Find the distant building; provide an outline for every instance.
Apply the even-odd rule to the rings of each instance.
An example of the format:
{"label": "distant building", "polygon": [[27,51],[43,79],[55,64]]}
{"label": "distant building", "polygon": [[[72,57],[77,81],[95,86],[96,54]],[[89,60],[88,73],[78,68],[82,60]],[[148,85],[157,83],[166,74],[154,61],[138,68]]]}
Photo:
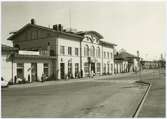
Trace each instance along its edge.
{"label": "distant building", "polygon": [[114,59],[115,66],[114,67],[114,72],[116,73],[120,73],[131,72],[138,71],[139,69],[139,58],[136,56],[129,53],[125,51],[121,51],[121,52],[118,53],[118,52],[115,54]]}
{"label": "distant building", "polygon": [[41,75],[44,71],[49,77],[55,77],[55,79],[64,79],[71,78],[84,77],[89,76],[92,72],[96,75],[109,74],[114,74],[114,55],[113,50],[116,45],[114,44],[102,41],[103,37],[102,35],[95,31],[91,31],[77,32],[76,33],[69,31],[68,32],[63,28],[61,24],[53,25],[53,28],[49,28],[41,26],[35,24],[34,20],[32,19],[30,24],[26,25],[10,37],[9,36],[8,40],[12,41],[14,46],[20,50],[25,50],[31,52],[29,51],[39,52],[36,54],[22,54],[20,53],[15,55],[15,60],[14,60],[16,67],[21,70],[16,70],[15,76],[16,75],[23,78],[23,77],[27,80],[28,75],[32,76],[31,77],[31,81],[36,80],[40,80]]}

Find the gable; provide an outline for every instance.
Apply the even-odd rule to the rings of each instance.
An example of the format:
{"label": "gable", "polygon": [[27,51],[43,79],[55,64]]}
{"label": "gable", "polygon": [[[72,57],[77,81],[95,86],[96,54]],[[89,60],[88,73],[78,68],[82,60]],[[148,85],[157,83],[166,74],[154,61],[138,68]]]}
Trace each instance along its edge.
{"label": "gable", "polygon": [[88,33],[84,35],[84,37],[83,41],[96,44],[99,44],[100,40],[95,34],[91,33]]}
{"label": "gable", "polygon": [[8,41],[9,39],[15,41],[27,41],[40,39],[53,36],[55,35],[55,33],[48,30],[38,28],[31,25],[27,25],[26,27],[23,27],[23,29],[21,29],[15,34],[9,38],[8,37]]}

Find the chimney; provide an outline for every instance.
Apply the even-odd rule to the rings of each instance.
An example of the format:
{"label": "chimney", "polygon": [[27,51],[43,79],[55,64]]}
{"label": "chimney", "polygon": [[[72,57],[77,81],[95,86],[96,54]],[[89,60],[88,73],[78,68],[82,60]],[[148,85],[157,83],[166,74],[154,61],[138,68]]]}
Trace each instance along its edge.
{"label": "chimney", "polygon": [[53,30],[57,30],[56,31],[58,30],[58,26],[57,25],[53,25]]}
{"label": "chimney", "polygon": [[31,20],[31,24],[34,24],[32,25],[36,24],[35,21],[35,19],[33,17]]}
{"label": "chimney", "polygon": [[63,31],[63,27],[60,23],[58,26],[58,30],[61,31]]}

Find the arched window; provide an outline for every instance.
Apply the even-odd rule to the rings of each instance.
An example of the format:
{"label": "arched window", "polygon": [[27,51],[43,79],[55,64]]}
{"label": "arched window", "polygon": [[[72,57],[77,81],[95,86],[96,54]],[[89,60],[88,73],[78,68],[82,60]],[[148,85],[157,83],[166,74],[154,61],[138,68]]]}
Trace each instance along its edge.
{"label": "arched window", "polygon": [[93,50],[93,54],[92,54],[94,58],[95,56],[95,47],[93,45],[92,50]]}
{"label": "arched window", "polygon": [[90,53],[92,57],[93,56],[94,58],[95,54],[95,47],[93,46],[92,45]]}
{"label": "arched window", "polygon": [[96,55],[99,59],[100,55],[100,47],[97,47],[96,51]]}
{"label": "arched window", "polygon": [[89,46],[87,44],[84,48],[84,56],[89,56]]}

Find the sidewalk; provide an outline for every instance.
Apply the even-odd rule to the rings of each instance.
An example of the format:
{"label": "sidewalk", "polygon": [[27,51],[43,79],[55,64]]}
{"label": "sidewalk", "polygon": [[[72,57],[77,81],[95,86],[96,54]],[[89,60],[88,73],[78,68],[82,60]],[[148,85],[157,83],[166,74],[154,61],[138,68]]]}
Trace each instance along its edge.
{"label": "sidewalk", "polygon": [[[116,80],[117,78],[117,81],[119,77],[120,78],[131,76],[136,76],[136,73],[132,72],[128,72],[130,73],[123,73],[111,75],[95,76],[92,78],[87,77],[83,78],[76,79],[60,80],[46,81],[42,83],[43,82],[37,82],[22,84],[11,85],[7,88],[27,88],[32,87],[45,86],[52,85],[63,84],[77,82],[85,81],[102,80]],[[133,79],[131,78],[133,77],[129,78],[129,80]],[[148,72],[150,72],[149,70]]]}

